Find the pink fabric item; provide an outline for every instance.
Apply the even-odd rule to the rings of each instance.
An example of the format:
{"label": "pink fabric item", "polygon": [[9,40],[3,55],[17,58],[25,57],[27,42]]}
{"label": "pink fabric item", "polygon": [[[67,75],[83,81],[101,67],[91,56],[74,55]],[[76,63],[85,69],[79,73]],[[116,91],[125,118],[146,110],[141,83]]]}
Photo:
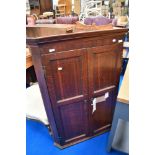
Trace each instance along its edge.
{"label": "pink fabric item", "polygon": [[35,25],[35,20],[33,16],[28,16],[27,19],[28,25],[31,26]]}
{"label": "pink fabric item", "polygon": [[56,22],[58,24],[75,24],[78,20],[79,22],[79,20],[78,16],[70,16],[72,17],[67,16],[65,17],[57,17]]}
{"label": "pink fabric item", "polygon": [[88,25],[92,25],[94,22],[97,26],[102,25],[106,25],[112,23],[114,27],[115,25],[116,27],[117,20],[113,19],[110,19],[103,16],[98,16],[96,17],[89,17],[85,18],[84,23],[84,24]]}
{"label": "pink fabric item", "polygon": [[115,26],[117,25],[117,19],[113,19],[112,21],[112,25]]}
{"label": "pink fabric item", "polygon": [[36,24],[54,24],[55,20],[56,19],[38,19],[37,21],[36,19]]}

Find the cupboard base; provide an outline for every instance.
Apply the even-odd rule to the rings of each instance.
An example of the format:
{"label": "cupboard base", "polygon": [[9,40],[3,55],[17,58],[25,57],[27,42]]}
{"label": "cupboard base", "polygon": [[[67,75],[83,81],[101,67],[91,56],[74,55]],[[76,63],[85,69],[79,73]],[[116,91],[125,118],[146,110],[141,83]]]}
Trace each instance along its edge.
{"label": "cupboard base", "polygon": [[95,135],[81,139],[73,142],[71,142],[67,144],[63,145],[63,146],[55,142],[54,143],[55,146],[61,149],[65,149],[66,148],[74,145],[79,143],[90,139],[100,135],[106,132],[110,131],[111,127],[110,125],[109,127],[108,127],[102,131],[98,133],[95,134]]}

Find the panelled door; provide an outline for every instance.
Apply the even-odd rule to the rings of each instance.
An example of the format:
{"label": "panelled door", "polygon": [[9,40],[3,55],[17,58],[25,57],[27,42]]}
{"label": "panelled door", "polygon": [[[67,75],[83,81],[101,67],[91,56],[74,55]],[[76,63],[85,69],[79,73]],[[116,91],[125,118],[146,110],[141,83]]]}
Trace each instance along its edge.
{"label": "panelled door", "polygon": [[101,132],[111,127],[112,118],[115,105],[115,103],[117,92],[117,88],[119,81],[119,76],[121,68],[122,49],[119,43],[116,44],[97,47],[91,48],[88,49],[88,68],[89,74],[88,72],[89,86],[89,96],[90,104],[89,102],[90,111],[89,115],[92,133],[92,134],[96,134]]}
{"label": "panelled door", "polygon": [[86,49],[81,49],[79,50],[75,50],[59,52],[55,53],[45,54],[42,57],[42,62],[45,72],[45,76],[47,83],[49,94],[54,111],[53,111],[55,116],[57,127],[59,132],[60,140],[60,144],[64,144],[86,137],[88,132],[88,122],[87,118],[88,111],[87,102],[88,98],[87,79],[87,70],[88,72],[87,63],[87,53]]}

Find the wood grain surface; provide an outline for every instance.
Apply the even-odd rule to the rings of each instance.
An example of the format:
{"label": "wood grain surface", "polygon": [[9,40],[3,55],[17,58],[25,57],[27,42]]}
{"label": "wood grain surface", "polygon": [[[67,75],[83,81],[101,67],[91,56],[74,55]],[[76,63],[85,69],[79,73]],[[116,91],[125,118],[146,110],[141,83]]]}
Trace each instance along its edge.
{"label": "wood grain surface", "polygon": [[[128,29],[116,29],[93,31],[80,31],[67,34],[63,32],[64,27],[58,28],[42,27],[31,27],[27,28],[27,44],[32,52],[32,56],[37,77],[50,125],[52,129],[55,143],[58,147],[63,148],[75,144],[106,131],[110,129],[118,91],[119,78],[121,70],[122,59],[121,59],[123,48],[123,43],[118,41],[123,38]],[[107,99],[96,104],[96,109],[93,113],[93,100],[98,97],[102,98],[108,93]]]}

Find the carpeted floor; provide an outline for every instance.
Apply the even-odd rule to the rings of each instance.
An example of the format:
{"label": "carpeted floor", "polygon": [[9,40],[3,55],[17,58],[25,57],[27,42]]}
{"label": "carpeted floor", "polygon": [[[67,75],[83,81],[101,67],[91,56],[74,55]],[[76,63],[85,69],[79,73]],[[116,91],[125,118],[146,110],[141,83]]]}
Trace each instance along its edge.
{"label": "carpeted floor", "polygon": [[49,135],[48,130],[43,124],[31,120],[27,120],[26,123],[26,154],[29,155],[126,155],[122,153],[115,151],[114,150],[109,153],[106,151],[106,147],[108,138],[109,132],[106,133],[91,139],[80,143],[62,150],[61,150],[53,145],[53,140],[51,136]]}

